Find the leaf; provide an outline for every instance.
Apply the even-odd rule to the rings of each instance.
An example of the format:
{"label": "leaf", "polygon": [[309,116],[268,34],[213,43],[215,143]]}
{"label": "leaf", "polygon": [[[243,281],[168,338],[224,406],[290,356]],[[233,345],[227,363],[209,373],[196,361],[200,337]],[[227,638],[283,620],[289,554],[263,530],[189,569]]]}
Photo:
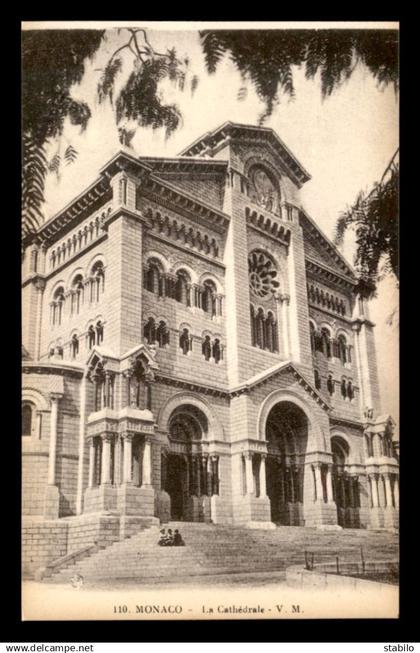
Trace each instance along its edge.
{"label": "leaf", "polygon": [[109,61],[98,83],[97,91],[99,102],[102,103],[107,97],[112,105],[113,102],[113,92],[116,78],[122,67],[122,59],[117,57]]}
{"label": "leaf", "polygon": [[70,144],[66,149],[64,155],[64,160],[66,161],[66,165],[68,165],[72,163],[77,159],[78,153],[74,147]]}
{"label": "leaf", "polygon": [[194,95],[199,83],[199,78],[197,75],[193,75],[191,79],[190,85],[191,95]]}
{"label": "leaf", "polygon": [[237,100],[239,101],[243,101],[247,98],[248,92],[248,91],[247,87],[243,86],[238,90],[237,96]]}
{"label": "leaf", "polygon": [[50,172],[55,173],[58,178],[59,175],[60,166],[61,162],[61,158],[60,156],[57,152],[50,161],[48,165],[48,168]]}

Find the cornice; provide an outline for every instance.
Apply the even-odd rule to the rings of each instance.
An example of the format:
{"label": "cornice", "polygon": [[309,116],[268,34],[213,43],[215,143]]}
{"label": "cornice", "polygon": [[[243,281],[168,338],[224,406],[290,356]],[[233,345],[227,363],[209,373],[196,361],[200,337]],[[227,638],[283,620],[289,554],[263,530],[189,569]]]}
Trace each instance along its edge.
{"label": "cornice", "polygon": [[317,243],[320,243],[341,269],[343,274],[344,273],[351,283],[352,280],[356,285],[356,276],[354,271],[340,251],[328,238],[320,229],[313,219],[307,214],[305,210],[301,208],[299,212],[300,221],[305,223],[308,233],[313,236]]}
{"label": "cornice", "polygon": [[208,228],[214,229],[217,233],[224,233],[229,223],[230,219],[227,214],[187,193],[177,187],[155,175],[150,175],[149,179],[140,187],[140,194],[149,199],[153,200],[157,203],[177,212],[199,223]]}
{"label": "cornice", "polygon": [[261,233],[281,242],[287,246],[290,244],[291,230],[282,223],[281,219],[269,213],[263,213],[262,211],[253,209],[247,206],[245,209],[245,214],[248,225]]}
{"label": "cornice", "polygon": [[171,376],[160,372],[157,372],[155,376],[156,381],[165,384],[193,391],[197,391],[202,393],[225,398],[229,398],[230,394],[228,389],[224,389],[211,386],[193,381]]}
{"label": "cornice", "polygon": [[87,189],[80,194],[62,210],[42,225],[37,233],[37,239],[42,244],[50,244],[61,238],[72,228],[97,209],[111,198],[112,191],[108,179],[104,177],[100,177]]}
{"label": "cornice", "polygon": [[84,372],[84,368],[64,363],[57,364],[53,363],[47,363],[22,361],[22,374],[46,374],[60,376],[71,376],[79,378],[83,377]]}
{"label": "cornice", "polygon": [[326,264],[325,263],[321,263],[313,258],[309,255],[305,254],[305,260],[306,272],[315,276],[318,276],[335,285],[341,288],[345,287],[350,290],[353,291],[357,284],[356,280],[338,272]]}

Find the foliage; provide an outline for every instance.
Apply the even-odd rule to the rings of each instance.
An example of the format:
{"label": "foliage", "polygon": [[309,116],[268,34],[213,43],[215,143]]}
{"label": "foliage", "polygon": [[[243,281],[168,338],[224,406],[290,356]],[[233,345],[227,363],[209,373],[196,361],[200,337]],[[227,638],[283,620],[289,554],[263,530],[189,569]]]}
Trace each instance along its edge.
{"label": "foliage", "polygon": [[[48,163],[46,156],[46,148],[49,143],[62,134],[65,118],[69,119],[71,123],[85,129],[91,114],[87,103],[75,100],[71,95],[71,88],[83,78],[86,60],[92,57],[98,48],[103,36],[103,32],[94,30],[31,30],[22,32],[22,125],[23,137],[22,160],[22,222],[24,238],[34,232],[43,220],[42,207],[44,199],[45,178],[49,170],[58,175],[62,158],[57,152]],[[75,160],[77,153],[70,145],[63,154],[67,164]]]}
{"label": "foliage", "polygon": [[[208,73],[214,73],[224,57],[229,56],[241,74],[242,79],[252,84],[258,96],[265,103],[265,109],[260,118],[260,125],[270,116],[279,100],[279,92],[283,93],[290,97],[294,97],[293,67],[304,66],[306,79],[314,79],[319,73],[322,97],[327,97],[345,81],[349,79],[357,64],[363,63],[380,85],[392,84],[398,89],[398,33],[393,30],[340,30],[328,29],[314,30],[312,29],[288,30],[207,30],[200,32],[201,41]],[[243,83],[237,99],[246,98]]]}
{"label": "foliage", "polygon": [[[294,67],[304,65],[307,78],[311,79],[319,74],[322,96],[327,97],[350,76],[358,62],[362,62],[380,84],[398,84],[398,51],[397,32],[390,30],[287,30],[209,30],[199,33],[208,71],[214,73],[225,54],[229,55],[241,74],[242,81],[237,98],[244,101],[247,96],[247,84],[251,83],[266,106],[260,120],[261,125],[273,111],[281,92],[293,98],[294,93],[293,74]],[[48,163],[46,156],[46,146],[62,135],[65,119],[84,130],[92,112],[87,104],[71,97],[72,87],[83,79],[87,61],[94,56],[106,36],[103,30],[25,30],[22,35],[22,58],[23,208],[24,236],[33,233],[42,221],[45,176],[50,172],[60,175],[60,165],[73,162],[78,153],[70,144],[62,156],[60,147]],[[122,144],[130,145],[138,127],[165,128],[166,138],[181,125],[181,114],[176,104],[165,104],[161,88],[162,82],[171,81],[180,91],[188,88],[193,95],[199,82],[197,75],[192,75],[188,58],[180,59],[174,48],[159,53],[152,45],[145,29],[122,28],[116,32],[127,38],[108,60],[99,79],[97,94],[99,103],[109,101],[114,108],[119,139]]]}
{"label": "foliage", "polygon": [[358,290],[364,297],[371,297],[375,295],[377,282],[382,276],[393,273],[398,281],[399,277],[398,256],[399,179],[399,165],[395,162],[398,152],[397,151],[386,170],[380,182],[374,185],[373,189],[368,193],[360,192],[353,205],[340,215],[337,221],[334,241],[337,246],[342,245],[346,231],[350,229],[355,232],[356,240],[355,266],[359,279]]}
{"label": "foliage", "polygon": [[[159,53],[152,45],[145,29],[123,29],[129,39],[112,54],[103,71],[97,87],[98,100],[101,103],[107,100],[115,107],[115,115],[120,141],[123,145],[129,145],[138,126],[155,129],[164,127],[167,139],[181,124],[181,114],[176,104],[165,104],[158,85],[167,80],[176,85],[179,90],[184,91],[187,79],[190,79],[190,92],[194,94],[199,81],[197,75],[189,75],[189,59],[178,59],[175,47]],[[121,84],[115,102],[114,95],[122,74],[125,70],[124,63],[129,65],[130,73],[125,82]]]}

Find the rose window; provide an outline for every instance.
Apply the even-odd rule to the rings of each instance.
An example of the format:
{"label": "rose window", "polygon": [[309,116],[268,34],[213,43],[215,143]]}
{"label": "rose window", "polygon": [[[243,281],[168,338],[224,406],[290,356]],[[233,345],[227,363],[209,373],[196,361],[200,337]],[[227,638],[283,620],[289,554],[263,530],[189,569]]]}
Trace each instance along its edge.
{"label": "rose window", "polygon": [[252,290],[256,295],[262,298],[267,296],[268,294],[273,293],[278,289],[279,283],[277,280],[277,272],[271,259],[264,253],[260,251],[253,251],[249,256],[248,262],[249,276],[249,283]]}

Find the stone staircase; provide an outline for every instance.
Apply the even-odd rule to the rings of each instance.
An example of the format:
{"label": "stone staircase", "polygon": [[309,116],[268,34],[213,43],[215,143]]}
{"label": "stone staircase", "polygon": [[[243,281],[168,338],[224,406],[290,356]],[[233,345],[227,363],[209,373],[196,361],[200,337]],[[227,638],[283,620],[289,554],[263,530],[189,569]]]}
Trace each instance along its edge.
{"label": "stone staircase", "polygon": [[274,530],[256,530],[234,526],[179,522],[172,522],[163,526],[174,529],[178,527],[187,545],[183,547],[158,547],[159,527],[152,527],[125,540],[117,542],[82,559],[63,567],[50,578],[49,582],[68,582],[76,574],[82,575],[85,581],[119,579],[157,580],[161,581],[194,576],[265,572],[273,571],[280,572],[290,565],[304,564],[304,550],[313,551],[315,564],[334,560],[337,553],[342,561],[360,560],[360,547],[363,547],[365,560],[396,560],[398,556],[398,535],[385,532],[347,529],[340,531],[321,531],[311,528],[279,526]]}

